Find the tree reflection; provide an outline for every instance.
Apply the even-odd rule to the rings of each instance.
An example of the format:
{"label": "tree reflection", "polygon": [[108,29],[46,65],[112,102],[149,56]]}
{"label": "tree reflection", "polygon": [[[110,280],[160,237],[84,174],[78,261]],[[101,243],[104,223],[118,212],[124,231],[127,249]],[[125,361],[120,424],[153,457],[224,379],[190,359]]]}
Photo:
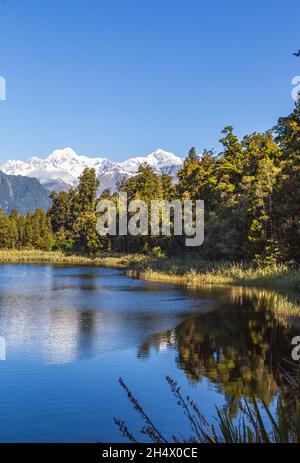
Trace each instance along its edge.
{"label": "tree reflection", "polygon": [[219,392],[224,394],[228,402],[232,414],[237,413],[239,400],[243,395],[250,399],[254,395],[269,405],[280,387],[284,394],[285,387],[281,371],[284,359],[290,357],[291,345],[291,340],[295,333],[295,329],[289,322],[289,318],[283,316],[284,298],[275,293],[265,291],[241,288],[231,288],[227,296],[220,298],[216,309],[210,312],[202,313],[188,317],[173,330],[163,332],[151,337],[140,349],[139,355],[144,357],[149,355],[151,348],[162,349],[166,347],[174,347],[177,352],[176,360],[178,367],[184,371],[190,382],[197,382],[206,379],[213,383]]}

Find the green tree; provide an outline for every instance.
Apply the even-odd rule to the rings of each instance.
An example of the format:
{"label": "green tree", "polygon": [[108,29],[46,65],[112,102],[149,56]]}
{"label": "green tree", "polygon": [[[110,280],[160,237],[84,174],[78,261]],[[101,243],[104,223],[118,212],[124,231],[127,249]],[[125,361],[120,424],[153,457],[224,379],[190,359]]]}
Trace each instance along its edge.
{"label": "green tree", "polygon": [[282,253],[285,259],[300,262],[300,204],[299,200],[300,196],[300,99],[296,104],[294,111],[286,117],[279,118],[278,123],[275,127],[276,140],[282,151],[282,169],[275,188],[275,196],[276,200],[275,205],[274,216],[277,238]]}
{"label": "green tree", "polygon": [[34,248],[45,250],[50,250],[52,246],[53,242],[53,235],[50,223],[50,220],[47,215],[43,209],[37,209],[31,216],[32,239],[32,243],[31,243]]}
{"label": "green tree", "polygon": [[20,219],[20,215],[18,211],[15,209],[13,209],[9,217],[9,235],[10,247],[13,248],[17,247],[19,243],[19,236],[18,223]]}
{"label": "green tree", "polygon": [[96,230],[96,226],[98,217],[95,211],[87,211],[79,214],[74,224],[75,244],[76,250],[82,253],[89,254],[94,254],[101,249],[101,239]]}
{"label": "green tree", "polygon": [[162,179],[160,175],[156,174],[150,166],[145,163],[139,166],[137,175],[134,176],[122,181],[119,187],[119,191],[126,191],[128,196],[128,200],[140,199],[146,201],[148,205],[152,199],[163,199],[163,190]]}
{"label": "green tree", "polygon": [[75,212],[81,213],[86,212],[94,211],[96,204],[96,199],[97,191],[99,187],[99,182],[97,178],[95,168],[85,168],[83,172],[79,178],[79,183],[76,194],[75,203]]}
{"label": "green tree", "polygon": [[274,202],[274,189],[280,170],[280,161],[281,153],[280,149],[273,139],[272,133],[268,132],[264,134],[254,134],[247,136],[243,139],[243,145],[245,154],[244,159],[244,166],[242,178],[240,184],[240,203],[247,207],[247,218],[245,218],[246,225],[248,230],[247,235],[248,240],[244,245],[244,253],[246,257],[254,257],[262,254],[268,245],[268,253],[271,249],[274,238],[273,214]]}
{"label": "green tree", "polygon": [[177,175],[179,182],[178,180],[177,190],[180,196],[189,196],[191,188],[190,183],[191,177],[193,173],[199,166],[199,159],[196,153],[195,147],[192,147],[189,151],[187,156],[184,161],[182,169],[180,169]]}
{"label": "green tree", "polygon": [[2,248],[6,248],[10,247],[11,242],[10,241],[9,230],[10,232],[10,223],[8,218],[6,214],[3,210],[4,209],[0,209],[0,247]]}
{"label": "green tree", "polygon": [[33,244],[33,234],[32,219],[32,215],[28,210],[28,212],[25,219],[24,234],[24,246],[27,247],[31,247]]}
{"label": "green tree", "polygon": [[52,202],[48,212],[48,215],[50,219],[53,232],[55,233],[62,229],[66,230],[69,226],[71,210],[71,206],[72,190],[67,192],[61,192],[57,193],[53,191],[50,196]]}

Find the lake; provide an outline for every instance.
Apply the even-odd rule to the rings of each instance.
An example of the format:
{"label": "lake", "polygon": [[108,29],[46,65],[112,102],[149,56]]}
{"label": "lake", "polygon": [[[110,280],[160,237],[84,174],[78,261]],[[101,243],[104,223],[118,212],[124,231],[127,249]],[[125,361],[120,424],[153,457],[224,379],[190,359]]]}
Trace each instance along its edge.
{"label": "lake", "polygon": [[162,432],[169,436],[175,433],[187,435],[190,427],[170,391],[165,378],[167,374],[178,382],[184,392],[194,398],[203,414],[211,421],[216,414],[215,406],[228,407],[233,417],[237,417],[239,400],[241,396],[263,398],[272,408],[279,391],[285,391],[281,368],[285,358],[290,358],[292,337],[300,333],[297,329],[297,320],[287,321],[275,315],[274,308],[281,296],[267,291],[244,289],[236,287],[197,290],[127,278],[123,271],[108,268],[40,265],[0,265],[0,335],[6,346],[6,358],[0,361],[0,442],[108,442],[125,441],[113,421],[113,417],[124,419],[132,432],[141,440],[145,439],[139,434],[142,424],[118,382],[119,377],[123,378]]}

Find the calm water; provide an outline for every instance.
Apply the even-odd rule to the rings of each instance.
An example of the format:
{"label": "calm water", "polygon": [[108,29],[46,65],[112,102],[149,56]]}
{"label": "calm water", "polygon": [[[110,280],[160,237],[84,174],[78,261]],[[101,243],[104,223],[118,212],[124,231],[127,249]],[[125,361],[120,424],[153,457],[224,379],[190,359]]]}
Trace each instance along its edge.
{"label": "calm water", "polygon": [[113,417],[125,419],[130,429],[136,433],[142,426],[118,383],[119,376],[125,380],[161,430],[168,435],[188,431],[185,419],[169,391],[165,376],[169,375],[178,381],[184,390],[193,397],[207,418],[215,417],[215,406],[229,407],[233,417],[237,414],[239,397],[253,394],[272,405],[283,382],[280,367],[283,356],[290,358],[291,338],[299,332],[284,320],[275,318],[273,308],[278,302],[278,295],[258,290],[243,290],[239,288],[195,291],[127,278],[121,271],[101,268],[22,265],[1,265],[0,270],[0,335],[6,339],[6,361],[0,361],[0,441],[18,441],[67,442],[122,441],[122,437],[113,422]]}

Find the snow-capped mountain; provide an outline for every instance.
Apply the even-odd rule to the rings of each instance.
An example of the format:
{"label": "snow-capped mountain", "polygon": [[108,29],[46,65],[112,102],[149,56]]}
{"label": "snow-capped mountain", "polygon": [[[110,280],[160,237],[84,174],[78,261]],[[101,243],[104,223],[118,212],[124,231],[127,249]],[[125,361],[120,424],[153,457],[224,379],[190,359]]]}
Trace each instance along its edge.
{"label": "snow-capped mountain", "polygon": [[70,148],[66,148],[53,151],[47,158],[32,157],[26,161],[19,161],[9,160],[4,165],[0,166],[0,170],[9,175],[19,175],[29,177],[37,178],[43,186],[52,191],[64,191],[72,186],[76,186],[78,182],[78,178],[86,167],[95,168],[100,184],[99,193],[108,187],[111,191],[115,191],[117,182],[124,178],[128,178],[137,173],[139,165],[146,162],[158,173],[167,173],[175,177],[177,172],[182,165],[183,159],[173,154],[160,149],[146,156],[133,157],[123,162],[118,163],[109,161],[107,158],[97,157],[96,158],[79,155]]}

